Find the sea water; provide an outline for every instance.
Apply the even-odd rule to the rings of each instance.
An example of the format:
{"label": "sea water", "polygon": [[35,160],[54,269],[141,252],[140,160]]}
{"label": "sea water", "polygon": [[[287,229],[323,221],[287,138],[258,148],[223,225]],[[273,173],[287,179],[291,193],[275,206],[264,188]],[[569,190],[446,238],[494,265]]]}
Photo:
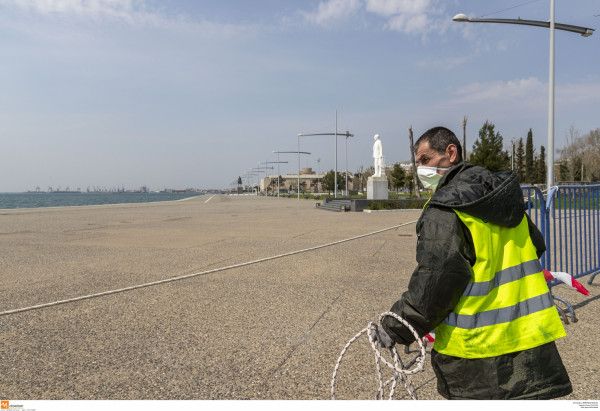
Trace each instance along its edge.
{"label": "sea water", "polygon": [[143,203],[165,201],[173,201],[201,195],[203,193],[83,193],[75,192],[73,193],[0,193],[0,209],[32,208],[47,207],[78,206],[110,204]]}

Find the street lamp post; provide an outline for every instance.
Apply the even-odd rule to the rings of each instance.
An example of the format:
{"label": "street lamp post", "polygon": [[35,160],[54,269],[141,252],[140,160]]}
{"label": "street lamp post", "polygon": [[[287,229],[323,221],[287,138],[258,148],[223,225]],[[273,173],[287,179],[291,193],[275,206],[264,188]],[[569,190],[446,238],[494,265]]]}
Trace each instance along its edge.
{"label": "street lamp post", "polygon": [[557,23],[554,22],[554,0],[551,0],[551,17],[550,21],[525,20],[523,19],[499,19],[477,18],[470,18],[466,15],[461,13],[453,17],[453,21],[459,22],[478,23],[496,23],[513,24],[533,26],[548,28],[552,28],[553,25],[555,29],[576,33],[581,35],[584,37],[588,37],[592,35],[595,29],[572,25]]}
{"label": "street lamp post", "polygon": [[246,191],[247,191],[249,186],[251,187],[250,175],[247,173],[246,172],[243,176],[246,182]]}
{"label": "street lamp post", "polygon": [[345,177],[345,184],[346,196],[348,196],[349,198],[348,181],[348,149],[347,142],[349,137],[351,137],[353,136],[348,133],[346,134],[345,143],[346,158]]}
{"label": "street lamp post", "polygon": [[298,145],[298,150],[296,151],[273,151],[273,153],[277,153],[278,155],[281,153],[297,154],[298,156],[298,185],[297,189],[298,193],[298,201],[300,198],[299,190],[300,180],[300,154],[304,154],[309,155],[312,153],[308,152],[300,151],[299,148],[299,142]]}
{"label": "street lamp post", "polygon": [[317,169],[318,167],[317,174],[317,189],[320,193],[319,187],[320,183],[320,161],[321,161],[319,157],[317,160]]}
{"label": "street lamp post", "polygon": [[[267,165],[269,164],[273,164],[277,163],[278,165],[278,199],[279,197],[279,173],[280,175],[279,168],[280,167],[279,164],[282,163],[289,163],[286,161],[279,161],[279,154],[278,157],[278,161],[274,162],[269,162],[267,159],[265,163],[260,163],[258,164],[263,164]],[[265,174],[265,180],[267,176]]]}
{"label": "street lamp post", "polygon": [[251,168],[251,172],[252,171],[256,172],[257,178],[257,195],[260,195],[260,175],[261,171],[260,167],[256,168]]}
{"label": "street lamp post", "polygon": [[300,199],[300,144],[299,135],[298,138],[298,145],[297,143],[298,149],[298,167],[297,186],[297,196],[299,201]]}
{"label": "street lamp post", "polygon": [[[336,133],[325,133],[303,134],[298,134],[298,142],[300,137],[307,136],[335,136],[336,143],[335,145],[336,149],[335,156],[335,161],[334,184],[335,188],[334,193],[334,197],[337,198],[337,185],[338,187],[337,180],[337,137],[338,135],[342,136],[346,136],[346,141],[348,137],[352,137],[355,135],[347,131],[343,134],[339,134],[336,129]],[[337,121],[336,126],[337,128]],[[299,141],[298,144],[299,146]]]}
{"label": "street lamp post", "polygon": [[554,86],[555,80],[554,71],[555,61],[554,52],[555,46],[554,37],[555,29],[577,33],[587,38],[593,34],[594,29],[578,26],[555,23],[555,0],[551,0],[550,9],[550,21],[546,22],[542,21],[515,19],[497,19],[475,18],[469,18],[464,14],[458,14],[452,19],[458,22],[481,23],[496,23],[515,24],[542,27],[550,29],[549,86],[548,125],[548,152],[547,179],[547,190],[554,185]]}
{"label": "street lamp post", "polygon": [[[258,180],[258,192],[260,195],[260,173],[263,169],[265,172],[265,181],[266,183],[267,169],[275,169],[272,167],[267,167],[266,164],[263,168],[259,165],[264,163],[262,163],[258,162],[258,167],[256,168],[251,169],[254,170],[258,170],[259,175]],[[265,187],[265,191],[267,191],[266,188],[266,184]]]}
{"label": "street lamp post", "polygon": [[256,175],[257,175],[257,173],[251,170],[245,173],[247,183],[249,183],[253,194],[253,176]]}
{"label": "street lamp post", "polygon": [[512,153],[511,160],[511,170],[513,170],[514,172],[515,166],[514,158],[515,156],[515,147],[514,138],[512,139],[511,140]]}
{"label": "street lamp post", "polygon": [[[325,133],[303,134],[298,134],[298,137],[305,136],[335,136],[335,161],[334,184],[335,187],[334,192],[334,197],[337,198],[337,190],[338,186],[337,181],[337,142],[337,135],[345,135],[347,140],[348,137],[353,137],[354,135],[348,132],[347,130],[345,134],[338,134],[337,129],[337,109],[335,115],[335,133]],[[298,146],[299,144],[299,138],[298,140]]]}

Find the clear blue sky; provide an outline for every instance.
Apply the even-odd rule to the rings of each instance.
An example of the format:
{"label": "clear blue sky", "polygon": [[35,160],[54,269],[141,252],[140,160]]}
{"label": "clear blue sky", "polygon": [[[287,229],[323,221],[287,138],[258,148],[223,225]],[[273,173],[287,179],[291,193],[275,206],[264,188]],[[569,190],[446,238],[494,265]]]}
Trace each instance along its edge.
{"label": "clear blue sky", "polygon": [[[259,162],[276,161],[273,150],[297,150],[297,133],[333,132],[338,111],[338,131],[348,130],[356,136],[348,140],[348,170],[355,172],[359,166],[370,167],[373,134],[380,134],[387,163],[409,160],[407,125],[412,125],[416,138],[432,126],[445,125],[462,137],[461,119],[467,114],[467,145],[469,150],[485,120],[493,122],[508,146],[512,138],[524,137],[532,127],[536,147],[547,146],[549,29],[512,25],[455,23],[451,18],[461,12],[473,17],[518,18],[548,21],[550,0],[527,1],[467,0],[84,0],[0,0],[0,175],[0,192],[55,188],[119,187],[182,188],[224,188]],[[560,149],[571,126],[583,133],[600,126],[600,30],[588,38],[562,31],[556,31],[556,109],[555,146]],[[596,0],[556,0],[556,22],[599,29],[600,3]],[[300,150],[313,152],[302,159],[302,167],[324,170],[334,169],[334,139],[330,137],[302,137]],[[296,172],[296,155],[281,156],[281,173]],[[345,138],[339,138],[338,170],[345,170]]]}

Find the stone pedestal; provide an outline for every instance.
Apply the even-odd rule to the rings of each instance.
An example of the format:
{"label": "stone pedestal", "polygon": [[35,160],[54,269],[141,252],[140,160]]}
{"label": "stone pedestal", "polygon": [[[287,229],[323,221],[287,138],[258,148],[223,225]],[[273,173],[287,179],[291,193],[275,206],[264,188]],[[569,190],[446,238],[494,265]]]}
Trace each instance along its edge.
{"label": "stone pedestal", "polygon": [[388,199],[388,181],[386,176],[378,177],[372,176],[368,178],[367,185],[367,199],[371,200]]}

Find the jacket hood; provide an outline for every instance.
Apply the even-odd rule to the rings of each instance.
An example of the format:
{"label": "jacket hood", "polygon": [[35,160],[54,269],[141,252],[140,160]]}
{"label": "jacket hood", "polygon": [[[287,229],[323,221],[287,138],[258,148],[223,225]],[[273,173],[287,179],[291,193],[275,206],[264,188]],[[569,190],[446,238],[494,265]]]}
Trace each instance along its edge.
{"label": "jacket hood", "polygon": [[450,169],[441,179],[438,188],[428,204],[458,210],[491,223],[507,227],[515,227],[522,221],[525,210],[522,191],[516,175],[512,170],[495,173],[481,167],[462,162]]}

